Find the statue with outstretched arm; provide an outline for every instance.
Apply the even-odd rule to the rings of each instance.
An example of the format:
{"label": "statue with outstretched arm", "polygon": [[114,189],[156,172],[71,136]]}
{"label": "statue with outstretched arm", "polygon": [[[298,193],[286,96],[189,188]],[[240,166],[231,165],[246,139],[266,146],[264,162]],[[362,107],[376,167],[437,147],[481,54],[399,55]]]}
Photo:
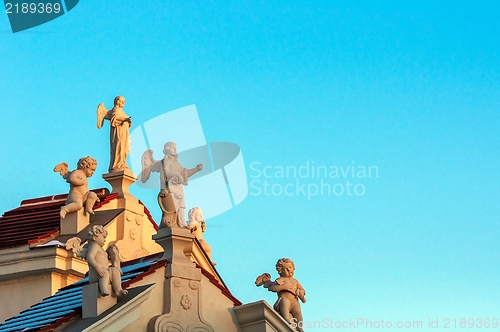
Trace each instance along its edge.
{"label": "statue with outstretched arm", "polygon": [[144,152],[142,159],[142,172],[141,181],[146,182],[149,178],[151,172],[160,172],[161,188],[158,198],[158,202],[162,212],[162,220],[159,227],[187,227],[184,211],[186,207],[185,203],[183,186],[188,185],[188,178],[203,169],[203,165],[199,164],[194,168],[188,169],[183,167],[178,161],[178,155],[176,149],[176,143],[172,142],[168,142],[164,146],[163,152],[165,157],[162,160],[158,161],[153,158],[153,150],[150,149]]}

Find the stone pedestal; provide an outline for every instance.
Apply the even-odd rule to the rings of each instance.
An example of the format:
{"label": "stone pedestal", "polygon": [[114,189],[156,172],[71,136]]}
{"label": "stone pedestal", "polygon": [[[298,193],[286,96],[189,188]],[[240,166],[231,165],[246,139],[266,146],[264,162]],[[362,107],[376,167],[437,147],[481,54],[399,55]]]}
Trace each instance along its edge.
{"label": "stone pedestal", "polygon": [[161,245],[164,250],[164,254],[162,258],[167,260],[170,265],[183,266],[190,267],[196,270],[195,265],[188,257],[191,253],[194,236],[189,229],[177,227],[165,227],[159,229],[156,235],[152,237],[154,241]]}
{"label": "stone pedestal", "polygon": [[112,289],[111,284],[108,284],[108,292],[110,295],[103,297],[100,295],[98,283],[92,283],[87,285],[83,286],[82,291],[82,318],[89,318],[98,316],[113,306],[117,303],[117,299]]}
{"label": "stone pedestal", "polygon": [[111,172],[103,175],[103,179],[109,183],[112,188],[111,193],[118,193],[117,208],[122,208],[126,211],[117,217],[117,224],[120,225],[117,229],[117,240],[116,245],[119,249],[120,253],[120,261],[126,261],[150,254],[144,247],[142,240],[142,229],[141,224],[144,213],[144,206],[140,204],[136,198],[129,193],[129,187],[137,180],[136,176],[132,174],[130,170],[126,169],[127,170]]}
{"label": "stone pedestal", "polygon": [[215,332],[214,328],[204,320],[201,314],[201,272],[187,256],[191,253],[194,235],[191,234],[190,230],[182,228],[171,228],[168,227],[159,229],[158,234],[152,238],[165,249],[163,259],[167,259],[168,263],[165,269],[164,300],[163,307],[163,314],[152,318],[149,324],[148,331],[188,331]]}
{"label": "stone pedestal", "polygon": [[84,214],[84,210],[83,208],[75,212],[71,212],[66,214],[65,218],[60,218],[60,235],[71,235],[79,233],[84,228],[90,223],[90,217],[89,213]]}
{"label": "stone pedestal", "polygon": [[116,171],[105,174],[102,175],[103,179],[109,183],[112,187],[112,193],[118,193],[118,198],[128,198],[137,201],[137,199],[129,193],[129,188],[138,178],[128,169],[126,169],[122,171]]}
{"label": "stone pedestal", "polygon": [[233,307],[237,320],[242,332],[272,332],[276,331],[285,332],[297,331],[291,327],[287,321],[283,318],[265,301],[259,301],[239,306]]}

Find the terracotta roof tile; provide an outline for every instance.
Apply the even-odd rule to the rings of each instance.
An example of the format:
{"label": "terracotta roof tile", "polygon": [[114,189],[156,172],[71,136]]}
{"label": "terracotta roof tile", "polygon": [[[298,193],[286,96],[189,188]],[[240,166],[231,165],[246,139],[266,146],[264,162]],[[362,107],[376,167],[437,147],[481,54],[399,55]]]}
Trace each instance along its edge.
{"label": "terracotta roof tile", "polygon": [[159,228],[146,206],[139,200],[137,201],[144,207],[144,211],[148,218],[152,223],[155,228],[155,229],[157,232]]}
{"label": "terracotta roof tile", "polygon": [[[39,303],[22,312],[18,315],[0,324],[0,332],[21,331],[50,331],[76,317],[81,315],[82,301],[82,287],[88,283],[88,277],[69,286],[62,288],[54,295],[43,300]],[[123,288],[127,288],[142,279],[147,275],[155,273],[158,269],[166,264],[165,260],[158,260],[163,254],[155,254],[124,263],[122,269],[123,273],[122,278],[122,282]]]}
{"label": "terracotta roof tile", "polygon": [[[82,287],[88,283],[88,277],[73,284],[60,289],[56,294],[43,300],[16,316],[7,320],[0,325],[0,332],[23,331],[52,331],[57,328],[66,323],[81,316],[82,304]],[[122,264],[122,288],[127,289],[148,275],[155,273],[156,271],[167,264],[167,260],[161,260],[163,253],[155,254],[129,261]],[[235,306],[241,305],[241,302],[231,294],[229,290],[225,287],[209,272],[197,265],[201,270],[202,274],[221,290],[222,293],[231,300]]]}
{"label": "terracotta roof tile", "polygon": [[[0,248],[4,248],[25,245],[35,246],[35,245],[49,241],[58,235],[60,226],[60,220],[59,213],[60,209],[64,204],[68,194],[62,194],[23,200],[18,208],[5,212],[0,218]],[[94,210],[97,210],[114,199],[118,198],[118,193],[109,193],[109,190],[105,188],[91,190],[96,193],[101,201],[94,204]],[[144,212],[157,231],[158,227],[148,210],[144,206]]]}

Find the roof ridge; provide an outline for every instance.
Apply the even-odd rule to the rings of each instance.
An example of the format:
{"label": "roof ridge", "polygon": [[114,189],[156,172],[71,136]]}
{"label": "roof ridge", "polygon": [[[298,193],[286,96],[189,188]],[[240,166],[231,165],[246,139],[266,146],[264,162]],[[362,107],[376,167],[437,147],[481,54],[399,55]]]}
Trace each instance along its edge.
{"label": "roof ridge", "polygon": [[[48,202],[53,202],[62,200],[67,198],[68,194],[54,194],[56,195],[42,196],[44,197],[26,199],[21,201],[20,206],[20,207],[25,206],[30,206],[35,205],[44,204]],[[94,192],[97,194],[105,195],[109,194],[109,190],[106,188],[99,188],[97,189],[91,189],[90,191]]]}

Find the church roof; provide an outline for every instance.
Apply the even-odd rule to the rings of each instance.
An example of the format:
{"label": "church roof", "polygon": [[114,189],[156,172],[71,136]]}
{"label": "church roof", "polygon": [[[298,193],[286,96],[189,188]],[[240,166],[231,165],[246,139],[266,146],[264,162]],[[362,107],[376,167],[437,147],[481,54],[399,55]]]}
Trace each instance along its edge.
{"label": "church roof", "polygon": [[[60,219],[59,212],[61,207],[65,205],[67,194],[62,194],[38,198],[23,200],[20,206],[12,210],[5,212],[0,218],[0,249],[24,245],[28,245],[32,247],[48,242],[57,238],[60,232]],[[97,212],[103,206],[113,200],[118,198],[118,193],[110,193],[108,189],[104,188],[92,190],[98,195],[100,202],[96,203],[93,209]],[[155,228],[159,229],[148,210],[144,206],[144,211]]]}
{"label": "church roof", "polygon": [[[22,312],[18,315],[0,324],[0,332],[26,331],[50,331],[57,327],[80,317],[82,310],[82,287],[88,283],[88,277],[69,286],[62,288],[52,296],[45,299]],[[166,260],[159,260],[160,254],[156,254],[145,257],[124,263],[122,267],[122,286],[125,290],[151,273],[155,273],[158,269],[166,264]]]}
{"label": "church roof", "polygon": [[[82,287],[88,283],[88,277],[83,279],[69,286],[62,288],[53,295],[32,306],[18,315],[5,321],[4,323],[0,324],[0,332],[29,331],[51,331],[67,323],[73,323],[81,320],[82,306]],[[122,287],[127,290],[136,283],[148,275],[155,273],[158,269],[166,265],[168,261],[160,259],[163,253],[158,253],[131,261],[123,263],[121,268],[123,273],[122,278]],[[201,269],[203,275],[219,288],[223,294],[231,300],[235,306],[240,306],[241,302],[232,295],[229,290],[225,287],[210,273],[199,266],[196,267]],[[138,292],[129,291],[128,295],[124,296],[122,302],[130,301]],[[117,306],[121,305],[119,300]]]}

